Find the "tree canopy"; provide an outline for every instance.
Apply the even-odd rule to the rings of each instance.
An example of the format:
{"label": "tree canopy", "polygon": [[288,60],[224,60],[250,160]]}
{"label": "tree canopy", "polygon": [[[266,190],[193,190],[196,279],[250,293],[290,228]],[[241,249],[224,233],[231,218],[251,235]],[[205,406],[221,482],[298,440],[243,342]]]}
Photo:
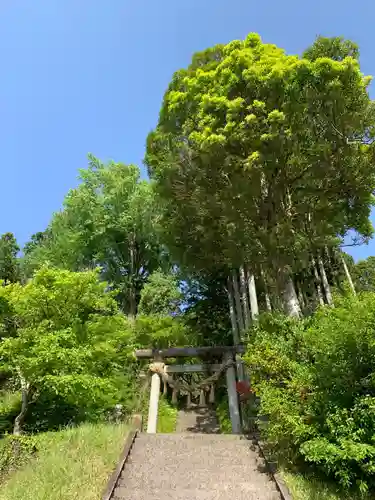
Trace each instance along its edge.
{"label": "tree canopy", "polygon": [[158,214],[151,184],[140,179],[140,172],[137,166],[112,163],[105,165],[94,157],[89,155],[89,169],[80,171],[80,185],[69,192],[64,201],[64,207],[62,211],[55,214],[46,232],[38,234],[27,247],[26,259],[26,267],[32,270],[47,262],[58,267],[73,270],[91,269],[99,266],[103,277],[117,292],[117,296],[123,311],[135,316],[141,290],[151,273],[163,264],[163,250],[157,237]]}
{"label": "tree canopy", "polygon": [[117,305],[110,293],[106,292],[106,283],[98,281],[98,271],[77,273],[64,270],[53,270],[42,267],[26,285],[16,283],[0,288],[0,297],[9,304],[16,328],[11,335],[7,335],[8,331],[0,317],[0,330],[5,334],[0,345],[0,361],[17,379],[22,391],[22,409],[15,422],[15,431],[20,433],[30,402],[45,392],[58,394],[72,404],[78,404],[82,407],[89,405],[109,405],[117,393],[116,378],[124,369],[123,365],[131,355],[128,348],[131,331],[124,316],[120,315],[117,310]]}
{"label": "tree canopy", "polygon": [[0,238],[0,280],[4,280],[5,283],[14,283],[20,279],[20,272],[19,263],[17,259],[17,255],[20,250],[15,237],[12,233],[4,233]]}
{"label": "tree canopy", "polygon": [[[148,137],[146,160],[158,193],[165,203],[163,224],[169,248],[183,264],[195,268],[239,266],[243,262],[265,262],[283,282],[289,272],[308,260],[314,247],[322,247],[337,237],[343,237],[350,229],[367,237],[373,235],[369,218],[375,184],[372,141],[374,126],[373,106],[367,91],[370,78],[363,76],[350,44],[340,40],[340,46],[349,48],[344,58],[338,58],[320,49],[322,56],[305,58],[290,56],[274,45],[262,43],[258,35],[251,34],[244,40],[216,46],[193,56],[191,66],[176,72],[165,95],[157,127]],[[318,40],[310,51],[317,53],[324,40]]]}

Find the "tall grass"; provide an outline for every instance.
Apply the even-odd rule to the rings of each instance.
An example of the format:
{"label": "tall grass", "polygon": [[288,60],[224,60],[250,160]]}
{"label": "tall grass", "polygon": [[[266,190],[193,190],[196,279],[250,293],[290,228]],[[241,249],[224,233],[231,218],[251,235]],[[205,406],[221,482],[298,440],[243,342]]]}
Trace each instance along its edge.
{"label": "tall grass", "polygon": [[282,470],[281,474],[291,493],[293,500],[370,500],[370,495],[360,496],[359,494],[345,493],[336,485],[332,483],[324,482],[316,478],[306,476],[302,474],[297,474]]}
{"label": "tall grass", "polygon": [[101,424],[85,424],[79,427],[53,432],[42,433],[35,436],[38,451],[35,457],[20,469],[6,477],[0,487],[0,500],[99,500],[109,477],[115,467],[129,428],[124,424],[115,425]]}

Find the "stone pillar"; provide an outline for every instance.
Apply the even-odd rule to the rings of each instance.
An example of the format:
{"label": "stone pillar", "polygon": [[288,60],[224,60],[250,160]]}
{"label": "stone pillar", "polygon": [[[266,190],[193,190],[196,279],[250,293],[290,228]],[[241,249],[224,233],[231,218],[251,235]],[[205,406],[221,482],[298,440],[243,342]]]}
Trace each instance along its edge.
{"label": "stone pillar", "polygon": [[199,405],[203,407],[206,406],[205,390],[203,389],[201,389],[200,394]]}
{"label": "stone pillar", "polygon": [[151,386],[148,417],[147,433],[156,433],[157,429],[158,410],[158,406],[160,391],[160,386],[161,382],[160,377],[158,373],[153,373],[151,380]]}
{"label": "stone pillar", "polygon": [[[236,387],[236,378],[235,367],[232,365],[227,368],[226,373],[226,377],[228,397],[228,402],[233,434],[237,434],[241,433],[241,424],[237,392]],[[225,360],[231,359],[230,355],[225,358]]]}
{"label": "stone pillar", "polygon": [[178,391],[177,389],[173,387],[172,396],[172,404],[175,405],[178,403]]}
{"label": "stone pillar", "polygon": [[211,384],[210,388],[209,397],[209,402],[210,404],[214,404],[215,402],[215,388],[214,384]]}
{"label": "stone pillar", "polygon": [[236,361],[237,375],[238,380],[240,381],[244,381],[246,377],[245,372],[244,366],[242,358],[238,355],[235,356]]}

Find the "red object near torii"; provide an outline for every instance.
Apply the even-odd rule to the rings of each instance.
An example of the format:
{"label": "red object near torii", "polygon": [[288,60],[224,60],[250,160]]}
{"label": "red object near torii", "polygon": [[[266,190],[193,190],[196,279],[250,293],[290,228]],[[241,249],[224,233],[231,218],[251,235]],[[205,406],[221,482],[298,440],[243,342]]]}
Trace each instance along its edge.
{"label": "red object near torii", "polygon": [[255,391],[251,389],[249,382],[245,381],[238,381],[236,384],[236,389],[238,393],[242,396],[248,395]]}

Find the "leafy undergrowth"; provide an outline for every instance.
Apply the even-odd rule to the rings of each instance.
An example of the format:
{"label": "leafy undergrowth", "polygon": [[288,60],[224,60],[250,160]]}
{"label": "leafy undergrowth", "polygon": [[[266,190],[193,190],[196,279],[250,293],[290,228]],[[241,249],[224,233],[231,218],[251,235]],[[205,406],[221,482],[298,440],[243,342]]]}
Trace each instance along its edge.
{"label": "leafy undergrowth", "polygon": [[227,395],[226,397],[225,395],[217,405],[216,410],[216,414],[219,424],[221,434],[232,434],[232,429],[229,412],[228,401]]}
{"label": "leafy undergrowth", "polygon": [[171,405],[165,398],[161,398],[159,402],[158,414],[157,433],[171,433],[175,432],[176,428],[178,410],[177,407]]}
{"label": "leafy undergrowth", "polygon": [[12,432],[14,419],[20,411],[21,403],[21,396],[19,392],[13,392],[4,390],[0,390],[0,437],[3,433]]}
{"label": "leafy undergrowth", "polygon": [[47,500],[99,500],[107,481],[117,462],[121,452],[128,428],[125,424],[112,425],[106,424],[85,424],[79,427],[55,432],[42,433],[33,437],[37,452],[29,461],[18,470],[11,473],[4,477],[1,485],[0,500]]}
{"label": "leafy undergrowth", "polygon": [[288,471],[282,470],[281,474],[291,493],[294,500],[369,500],[371,496],[360,496],[360,494],[349,493],[345,493],[336,486],[332,484],[323,482],[317,479],[307,477],[301,474],[295,474]]}

